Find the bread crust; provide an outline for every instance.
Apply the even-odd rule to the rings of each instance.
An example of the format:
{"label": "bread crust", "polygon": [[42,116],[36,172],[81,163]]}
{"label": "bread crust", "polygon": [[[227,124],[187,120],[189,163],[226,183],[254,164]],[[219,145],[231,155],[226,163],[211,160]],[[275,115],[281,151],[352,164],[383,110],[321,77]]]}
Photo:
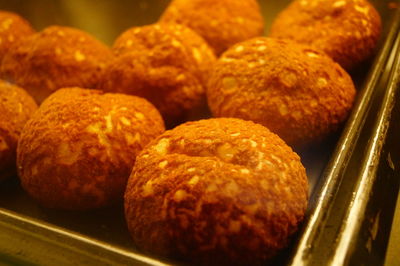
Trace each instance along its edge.
{"label": "bread crust", "polygon": [[167,125],[175,123],[185,119],[185,115],[190,111],[205,102],[205,86],[216,58],[211,49],[201,37],[188,28],[175,24],[155,24],[147,26],[131,28],[119,36],[112,47],[116,57],[107,66],[104,72],[100,89],[107,91],[135,95],[146,98],[156,106],[163,116]]}
{"label": "bread crust", "polygon": [[309,45],[324,52],[341,65],[344,69],[350,70],[356,67],[373,55],[381,33],[382,27],[381,19],[379,14],[372,4],[365,0],[295,0],[286,9],[281,12],[275,20],[271,29],[270,37],[279,38],[290,39],[300,43]]}
{"label": "bread crust", "polygon": [[353,104],[356,91],[350,76],[336,63],[324,54],[307,46],[295,43],[291,41],[260,37],[236,45],[222,55],[216,64],[210,80],[207,92],[208,102],[212,113],[217,117],[235,117],[254,121],[267,127],[273,132],[277,134],[291,146],[301,146],[318,141],[337,129],[341,123],[345,121]]}
{"label": "bread crust", "polygon": [[138,97],[119,94],[104,94],[100,91],[77,88],[59,90],[46,99],[30,121],[26,124],[20,138],[18,145],[17,163],[22,186],[32,197],[45,207],[62,209],[79,210],[104,207],[122,200],[124,190],[136,156],[148,142],[164,131],[164,125],[160,115],[153,105]]}
{"label": "bread crust", "polygon": [[106,46],[85,32],[73,28],[57,26],[51,26],[23,40],[18,46],[11,49],[4,59],[0,71],[3,77],[23,87],[40,103],[51,94],[60,88],[67,87],[74,87],[93,88],[97,87],[102,70],[106,62],[110,60],[112,56],[111,50]]}
{"label": "bread crust", "polygon": [[306,174],[298,156],[277,136],[264,127],[253,122],[230,118],[218,118],[186,123],[166,132],[151,142],[138,157],[129,180],[125,196],[125,211],[127,223],[135,244],[143,251],[158,255],[204,265],[259,265],[285,247],[289,238],[296,230],[304,215],[307,205],[307,193],[308,187]]}
{"label": "bread crust", "polygon": [[19,41],[35,33],[35,31],[32,27],[29,22],[17,14],[12,12],[0,10],[0,62],[1,62],[10,49],[12,47],[17,45]]}
{"label": "bread crust", "polygon": [[185,0],[173,0],[164,12],[160,19],[160,22],[172,23],[178,23],[187,26],[195,31],[207,41],[214,50],[217,55],[221,54],[227,49],[234,44],[254,37],[261,36],[264,30],[264,22],[258,2],[254,0],[193,0],[189,1]]}

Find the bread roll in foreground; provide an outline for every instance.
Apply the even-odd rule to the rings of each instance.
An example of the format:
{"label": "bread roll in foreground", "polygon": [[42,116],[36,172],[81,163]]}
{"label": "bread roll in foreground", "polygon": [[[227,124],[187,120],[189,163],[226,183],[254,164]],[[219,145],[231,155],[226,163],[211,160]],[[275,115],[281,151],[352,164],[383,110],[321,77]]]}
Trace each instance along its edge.
{"label": "bread roll in foreground", "polygon": [[163,132],[164,128],[163,122],[159,113],[152,105],[142,98],[119,94],[104,94],[100,91],[76,88],[61,89],[50,96],[41,106],[24,128],[18,144],[17,163],[22,186],[32,197],[45,207],[62,209],[79,210],[104,207],[122,200],[126,184],[137,155],[148,142]]}
{"label": "bread roll in foreground", "polygon": [[336,63],[330,58],[324,54],[307,46],[295,43],[291,41],[268,38],[257,38],[235,45],[220,57],[210,79],[207,93],[209,106],[215,117],[235,117],[253,121],[262,124],[278,135],[290,145],[300,147],[320,140],[336,130],[347,117],[352,107],[356,91],[350,76]]}
{"label": "bread roll in foreground", "polygon": [[287,8],[280,13],[274,22],[271,31],[270,37],[286,39],[290,39],[300,43],[310,45],[315,49],[321,50],[327,54],[344,68],[350,70],[358,66],[367,59],[372,56],[377,45],[381,32],[381,19],[379,14],[372,4],[365,0],[295,0]]}
{"label": "bread roll in foreground", "polygon": [[298,156],[277,136],[264,127],[249,121],[229,118],[219,118],[186,123],[166,132],[151,142],[138,157],[129,180],[125,196],[125,208],[126,220],[134,242],[139,249],[149,253],[197,264],[211,265],[260,265],[287,245],[290,236],[295,232],[303,218],[307,205],[307,195],[308,184],[306,174]]}
{"label": "bread roll in foreground", "polygon": [[30,95],[23,89],[8,83],[4,81],[0,80],[0,181],[1,181],[12,176],[16,176],[17,173],[16,168],[16,157],[17,143],[24,125],[30,118],[37,109],[37,105]]}

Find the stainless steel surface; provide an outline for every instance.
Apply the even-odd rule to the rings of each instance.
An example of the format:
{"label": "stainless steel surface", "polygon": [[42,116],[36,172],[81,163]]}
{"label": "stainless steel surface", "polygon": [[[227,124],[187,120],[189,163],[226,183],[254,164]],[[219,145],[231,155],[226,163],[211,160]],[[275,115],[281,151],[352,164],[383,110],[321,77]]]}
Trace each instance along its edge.
{"label": "stainless steel surface", "polygon": [[[337,245],[334,250],[331,265],[342,265],[350,262],[352,254],[357,247],[357,239],[364,221],[369,218],[367,210],[369,201],[372,200],[372,192],[377,179],[383,177],[378,175],[379,168],[377,166],[382,157],[383,150],[391,123],[398,123],[398,121],[392,121],[392,114],[398,93],[400,82],[400,52],[392,53],[387,66],[391,66],[389,78],[385,87],[387,88],[374,127],[374,132],[369,141],[363,158],[358,178],[352,199],[344,217],[343,223],[341,226],[337,241]],[[372,216],[374,230],[378,230],[381,217],[381,211]],[[400,51],[400,35],[397,35],[396,42],[393,47],[393,51]],[[371,244],[375,240],[377,231],[371,239]]]}
{"label": "stainless steel surface", "polygon": [[[7,241],[8,245],[2,249],[6,249],[5,253],[10,255],[20,252],[19,256],[15,256],[15,260],[21,259],[21,262],[27,262],[42,265],[53,265],[56,261],[62,265],[71,264],[80,265],[95,264],[99,265],[126,264],[139,263],[155,265],[165,265],[165,264],[153,259],[120,248],[116,248],[109,244],[91,239],[73,232],[28,218],[24,218],[9,211],[0,210],[0,226],[2,234],[1,241]],[[36,243],[31,248],[30,252],[25,252],[20,249],[30,243]]]}

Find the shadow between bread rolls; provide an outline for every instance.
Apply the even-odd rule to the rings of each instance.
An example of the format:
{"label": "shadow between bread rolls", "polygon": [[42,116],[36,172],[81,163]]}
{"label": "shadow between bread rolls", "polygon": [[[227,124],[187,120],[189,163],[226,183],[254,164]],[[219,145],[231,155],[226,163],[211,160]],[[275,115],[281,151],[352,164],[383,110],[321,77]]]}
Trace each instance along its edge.
{"label": "shadow between bread rolls", "polygon": [[15,176],[17,172],[16,165],[16,153],[18,140],[25,124],[31,117],[38,107],[32,97],[23,89],[2,80],[0,80],[0,182],[8,178]]}

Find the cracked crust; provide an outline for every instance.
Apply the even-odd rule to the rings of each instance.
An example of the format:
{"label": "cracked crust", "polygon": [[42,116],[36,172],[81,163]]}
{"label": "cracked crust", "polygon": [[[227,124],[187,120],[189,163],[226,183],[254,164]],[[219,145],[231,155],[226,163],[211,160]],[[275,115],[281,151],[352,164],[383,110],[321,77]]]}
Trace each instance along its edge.
{"label": "cracked crust", "polygon": [[36,110],[37,106],[31,96],[24,90],[16,86],[10,84],[4,81],[0,80],[0,181],[16,175],[16,152],[18,139],[25,124]]}
{"label": "cracked crust", "polygon": [[178,23],[186,26],[192,29],[206,40],[214,50],[217,55],[222,54],[227,49],[234,44],[263,34],[264,26],[264,22],[259,5],[256,0],[193,0],[189,1],[185,0],[173,0],[167,8],[160,19],[160,22],[167,23]]}
{"label": "cracked crust", "polygon": [[35,33],[35,32],[30,23],[23,18],[13,12],[3,11],[0,10],[0,63],[8,52],[11,47],[15,46],[18,42],[27,37]]}
{"label": "cracked crust", "polygon": [[104,94],[100,91],[76,88],[59,90],[48,98],[41,106],[33,117],[25,126],[18,143],[17,160],[18,168],[22,186],[33,198],[46,207],[77,210],[104,207],[122,199],[123,193],[136,156],[148,142],[163,132],[164,128],[163,122],[157,110],[144,99],[138,97],[119,94]]}
{"label": "cracked crust", "polygon": [[131,94],[146,98],[156,106],[163,116],[167,124],[182,120],[187,112],[201,105],[205,100],[205,90],[206,82],[216,58],[212,51],[202,38],[186,27],[174,24],[154,24],[152,25],[132,28],[123,33],[115,42],[113,48],[116,58],[108,64],[105,70],[100,88],[107,91]]}
{"label": "cracked crust", "polygon": [[63,87],[72,87],[95,88],[99,80],[102,69],[105,63],[111,59],[112,55],[111,50],[106,46],[88,34],[82,31],[68,27],[52,26],[32,35],[22,41],[17,47],[13,47],[5,57],[0,71],[3,77],[23,87],[40,103],[53,92]]}
{"label": "cracked crust", "polygon": [[219,118],[186,123],[172,130],[166,132],[153,141],[138,157],[132,172],[125,195],[125,210],[127,223],[134,241],[141,250],[164,256],[172,257],[202,264],[252,265],[260,264],[286,246],[288,239],[296,230],[304,215],[307,205],[307,191],[308,187],[306,174],[298,156],[277,136],[264,127],[253,122],[230,118]]}
{"label": "cracked crust", "polygon": [[286,141],[289,145],[302,146],[314,141],[318,141],[337,129],[342,122],[346,119],[353,104],[356,91],[350,76],[336,63],[324,54],[304,45],[297,44],[291,41],[260,37],[238,44],[233,47],[221,56],[215,66],[213,74],[210,78],[207,94],[209,106],[213,114],[218,117],[236,117],[257,122],[267,127]]}
{"label": "cracked crust", "polygon": [[373,6],[368,1],[362,0],[295,0],[285,10],[280,13],[273,24],[270,36],[277,38],[291,39],[297,42],[313,46],[316,49],[322,50],[347,70],[351,70],[367,59],[373,54],[381,33],[381,19],[379,14]]}

